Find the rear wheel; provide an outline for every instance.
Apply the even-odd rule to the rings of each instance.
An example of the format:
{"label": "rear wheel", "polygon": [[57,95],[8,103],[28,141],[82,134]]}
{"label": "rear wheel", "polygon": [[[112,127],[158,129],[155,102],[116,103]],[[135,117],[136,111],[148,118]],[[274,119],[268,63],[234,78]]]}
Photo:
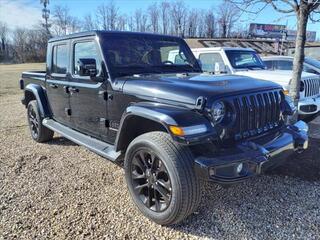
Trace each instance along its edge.
{"label": "rear wheel", "polygon": [[159,224],[166,225],[174,224],[180,222],[193,212],[194,212],[198,205],[200,200],[200,184],[195,174],[193,167],[193,158],[189,149],[174,142],[168,134],[163,132],[151,132],[142,135],[133,140],[129,146],[126,153],[125,164],[126,179],[129,191],[135,203],[141,212],[147,217]]}
{"label": "rear wheel", "polygon": [[30,101],[27,107],[27,116],[31,135],[34,140],[38,142],[45,142],[50,140],[53,138],[54,132],[51,130],[42,125],[42,121],[43,119],[40,115],[37,102],[36,100],[31,100],[33,101]]}

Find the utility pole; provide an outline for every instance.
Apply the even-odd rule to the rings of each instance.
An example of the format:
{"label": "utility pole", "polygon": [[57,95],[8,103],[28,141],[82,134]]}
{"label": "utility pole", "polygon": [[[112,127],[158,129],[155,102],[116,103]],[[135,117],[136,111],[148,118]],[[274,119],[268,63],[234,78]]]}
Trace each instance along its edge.
{"label": "utility pole", "polygon": [[46,8],[49,4],[49,0],[40,0],[40,3],[43,4],[44,8],[42,10],[42,18],[44,19],[45,23],[43,24],[46,30],[48,37],[52,36],[51,35],[50,31],[49,29],[50,25],[48,21],[50,13],[50,10]]}

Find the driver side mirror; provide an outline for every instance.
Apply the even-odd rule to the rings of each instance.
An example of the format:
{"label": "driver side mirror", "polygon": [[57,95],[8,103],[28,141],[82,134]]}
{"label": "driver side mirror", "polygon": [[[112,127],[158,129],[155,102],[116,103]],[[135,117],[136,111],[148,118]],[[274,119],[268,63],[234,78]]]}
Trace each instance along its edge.
{"label": "driver side mirror", "polygon": [[77,61],[76,72],[81,76],[89,76],[91,80],[94,80],[95,82],[96,76],[98,72],[96,64],[96,60],[92,58],[82,58]]}

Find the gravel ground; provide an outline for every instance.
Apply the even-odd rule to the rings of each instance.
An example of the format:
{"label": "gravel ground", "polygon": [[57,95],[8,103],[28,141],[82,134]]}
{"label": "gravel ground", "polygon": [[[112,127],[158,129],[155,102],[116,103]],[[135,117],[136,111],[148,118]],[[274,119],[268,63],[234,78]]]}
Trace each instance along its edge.
{"label": "gravel ground", "polygon": [[[169,227],[161,227],[143,217],[135,208],[127,191],[122,169],[108,161],[65,139],[57,136],[47,144],[39,144],[32,141],[27,127],[25,110],[19,101],[20,95],[7,84],[2,84],[4,68],[0,69],[0,227],[0,239],[320,239],[320,149],[319,118],[311,124],[312,137],[310,149],[303,155],[292,157],[288,166],[229,188],[221,188],[214,184],[206,184],[203,191],[203,197],[199,210],[180,225]],[[7,88],[11,94],[3,94]]]}

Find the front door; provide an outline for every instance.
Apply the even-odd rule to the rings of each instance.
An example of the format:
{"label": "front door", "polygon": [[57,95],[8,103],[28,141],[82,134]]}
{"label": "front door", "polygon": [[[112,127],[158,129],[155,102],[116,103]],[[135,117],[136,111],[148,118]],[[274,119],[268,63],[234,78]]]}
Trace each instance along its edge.
{"label": "front door", "polygon": [[48,72],[46,78],[46,88],[51,110],[53,114],[53,118],[57,121],[66,125],[70,125],[70,108],[69,95],[66,91],[66,86],[68,83],[68,77],[69,55],[69,50],[68,41],[64,42],[59,42],[58,44],[54,44],[52,48],[52,53],[47,55],[52,55],[52,59],[49,59],[47,64]]}
{"label": "front door", "polygon": [[71,120],[74,128],[82,132],[103,140],[107,140],[107,131],[108,127],[107,116],[107,106],[105,98],[106,88],[105,83],[91,81],[90,77],[79,76],[77,65],[78,59],[87,58],[95,59],[98,72],[97,76],[101,76],[102,72],[101,65],[101,57],[98,50],[98,46],[94,38],[89,38],[87,39],[75,40],[72,42],[73,56],[72,55],[71,79],[69,88],[71,112]]}

